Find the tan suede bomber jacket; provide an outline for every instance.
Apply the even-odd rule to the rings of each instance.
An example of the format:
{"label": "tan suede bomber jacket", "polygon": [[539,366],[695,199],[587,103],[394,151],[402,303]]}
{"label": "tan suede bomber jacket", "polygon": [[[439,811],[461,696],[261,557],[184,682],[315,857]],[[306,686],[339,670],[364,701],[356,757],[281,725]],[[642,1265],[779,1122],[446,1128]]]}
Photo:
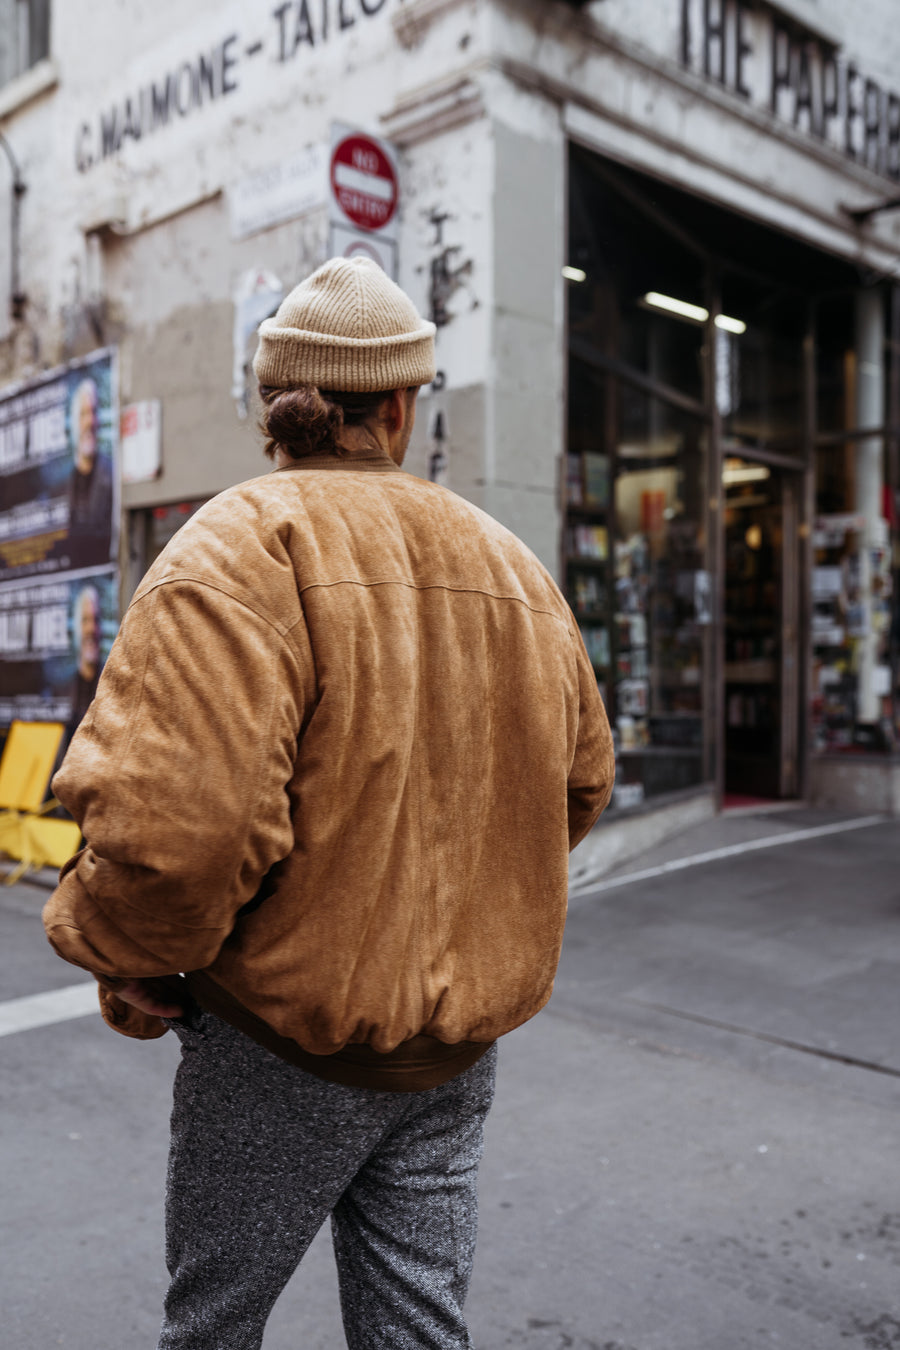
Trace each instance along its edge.
{"label": "tan suede bomber jacket", "polygon": [[614,769],[610,732],[593,672],[571,612],[543,566],[512,534],[471,504],[374,456],[312,458],[240,485],[211,500],[179,531],[144,579],[129,608],[91,705],[52,787],[80,825],[87,845],[66,866],[44,913],[47,936],[61,957],[97,975],[105,1020],[126,1035],[152,1039],[167,1026],[115,998],[116,980],[184,974],[197,1001],[275,1048],[298,1047],[299,1062],[403,1056],[405,1046],[431,1044],[452,1060],[455,1046],[474,1043],[477,1052],[539,1011],[551,994],[566,914],[568,850],[592,827],[611,794]]}

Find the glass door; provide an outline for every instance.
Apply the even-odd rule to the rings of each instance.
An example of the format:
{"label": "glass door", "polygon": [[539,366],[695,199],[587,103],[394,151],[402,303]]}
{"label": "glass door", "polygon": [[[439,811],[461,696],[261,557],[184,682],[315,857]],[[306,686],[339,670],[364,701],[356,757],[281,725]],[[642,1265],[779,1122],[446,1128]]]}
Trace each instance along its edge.
{"label": "glass door", "polygon": [[725,542],[724,623],[725,795],[732,804],[761,799],[777,800],[796,796],[799,788],[800,678],[800,595],[799,530],[801,481],[800,474],[745,457],[729,456],[724,460],[723,479]]}

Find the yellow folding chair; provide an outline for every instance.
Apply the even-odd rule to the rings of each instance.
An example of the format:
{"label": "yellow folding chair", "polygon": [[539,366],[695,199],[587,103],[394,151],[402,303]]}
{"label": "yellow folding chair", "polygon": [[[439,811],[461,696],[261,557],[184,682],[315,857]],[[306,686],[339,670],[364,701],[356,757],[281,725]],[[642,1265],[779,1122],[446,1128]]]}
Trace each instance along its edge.
{"label": "yellow folding chair", "polygon": [[58,804],[55,798],[43,801],[64,732],[63,723],[12,721],[0,762],[0,850],[18,863],[3,879],[11,885],[30,869],[49,865],[60,866],[77,850],[81,838],[79,826],[72,821],[44,818]]}

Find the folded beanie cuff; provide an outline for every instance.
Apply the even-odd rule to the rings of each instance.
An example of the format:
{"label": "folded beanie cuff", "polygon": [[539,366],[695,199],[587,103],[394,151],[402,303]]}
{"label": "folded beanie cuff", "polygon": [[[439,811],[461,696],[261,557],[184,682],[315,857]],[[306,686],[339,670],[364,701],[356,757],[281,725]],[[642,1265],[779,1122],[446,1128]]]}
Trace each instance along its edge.
{"label": "folded beanie cuff", "polygon": [[435,325],[423,319],[418,330],[399,334],[357,338],[280,326],[274,318],[260,324],[259,343],[253,366],[260,385],[277,388],[289,388],[308,383],[322,389],[335,389],[353,392],[371,392],[423,385],[432,382],[436,372],[434,350]]}

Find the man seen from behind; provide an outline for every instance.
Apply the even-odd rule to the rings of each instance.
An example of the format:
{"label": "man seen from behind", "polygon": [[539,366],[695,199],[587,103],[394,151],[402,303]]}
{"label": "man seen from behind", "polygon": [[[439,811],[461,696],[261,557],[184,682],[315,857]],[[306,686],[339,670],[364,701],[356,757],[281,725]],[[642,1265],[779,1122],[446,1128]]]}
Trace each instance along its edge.
{"label": "man seen from behind", "polygon": [[350,1350],[460,1350],[471,1345],[462,1311],[475,1247],[477,1172],[499,1038],[540,1011],[552,989],[565,920],[568,850],[591,829],[613,789],[612,743],[596,681],[571,613],[544,567],[506,528],[446,489],[401,472],[420,387],[434,379],[434,328],[373,262],[333,258],[294,290],[262,328],[255,362],[273,471],[213,498],[176,535],[141,583],[53,789],[84,830],[85,847],[66,867],[44,914],[49,939],[62,957],[94,973],[106,1022],[127,1036],[148,1039],[172,1029],[183,1044],[176,1082],[167,1201],[168,1292],[158,1350],[259,1350],[268,1313],[326,1216],[331,1218],[345,1332]]}

